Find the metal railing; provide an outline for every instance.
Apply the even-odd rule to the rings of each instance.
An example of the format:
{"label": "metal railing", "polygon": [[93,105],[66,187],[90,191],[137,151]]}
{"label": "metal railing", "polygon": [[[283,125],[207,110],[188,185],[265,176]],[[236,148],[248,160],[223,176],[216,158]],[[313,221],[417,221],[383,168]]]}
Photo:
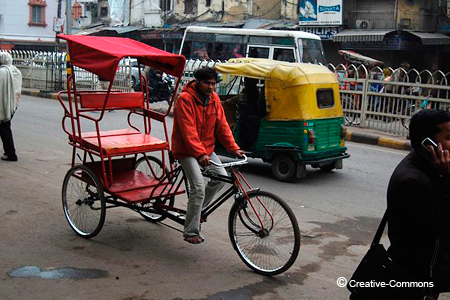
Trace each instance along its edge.
{"label": "metal railing", "polygon": [[[450,73],[445,74],[441,71],[432,72],[428,70],[419,71],[415,69],[407,70],[401,68],[395,69],[389,68],[391,73],[390,80],[384,76],[383,68],[377,67],[369,70],[363,65],[352,65],[346,66],[342,64],[336,66],[328,64],[328,68],[335,73],[340,85],[340,98],[347,126],[370,128],[404,136],[408,135],[409,121],[412,115],[423,109],[436,108],[450,110]],[[204,66],[213,66],[222,62],[191,60],[187,62],[180,90],[183,85],[193,78],[193,71]],[[225,94],[230,88],[230,79],[217,85],[216,91],[220,94]]]}
{"label": "metal railing", "polygon": [[[11,54],[13,58],[13,64],[18,67],[22,74],[22,84],[24,88],[36,89],[50,91],[59,91],[65,89],[67,85],[66,58],[66,53],[50,52],[24,51],[11,50]],[[116,74],[113,85],[113,89],[124,91],[133,91],[132,68],[129,60],[125,60],[119,65],[119,69]],[[81,68],[74,67],[77,89],[85,89],[89,90],[104,89],[105,87],[96,75]]]}
{"label": "metal railing", "polygon": [[[432,72],[428,70],[419,71],[415,69],[410,70],[398,69],[389,69],[392,73],[390,81],[386,81],[382,69],[378,67],[369,70],[363,65],[352,65],[346,66],[342,64],[336,66],[328,64],[328,68],[335,73],[340,85],[340,98],[347,125],[376,129],[399,135],[407,135],[409,121],[412,115],[422,109],[435,108],[450,110],[450,74],[439,71]],[[57,53],[14,50],[10,52],[13,57],[13,62],[22,72],[24,88],[32,88],[50,91],[57,91],[65,89],[67,77],[66,72],[66,53]],[[120,65],[113,84],[113,88],[122,91],[133,91],[133,68],[130,64],[130,60],[125,59]],[[99,80],[98,76],[80,68],[75,67],[76,84],[78,89],[104,89],[105,85]],[[213,61],[187,60],[182,80],[177,93],[180,93],[183,86],[190,80],[194,78],[193,71],[204,66],[212,66],[225,62]],[[230,88],[230,77],[217,85],[217,92],[224,95]],[[238,92],[239,86],[233,86],[233,92]]]}
{"label": "metal railing", "polygon": [[381,68],[377,67],[369,70],[363,65],[358,66],[352,65],[348,66],[340,65],[335,67],[329,63],[328,68],[335,73],[340,84],[340,95],[342,107],[345,115],[347,125],[375,129],[404,136],[408,135],[408,126],[411,116],[421,110],[432,108],[450,110],[450,73],[445,74],[441,71],[432,72],[428,70],[419,71],[415,69],[407,70],[400,68],[394,70],[390,69],[392,75],[386,79]]}

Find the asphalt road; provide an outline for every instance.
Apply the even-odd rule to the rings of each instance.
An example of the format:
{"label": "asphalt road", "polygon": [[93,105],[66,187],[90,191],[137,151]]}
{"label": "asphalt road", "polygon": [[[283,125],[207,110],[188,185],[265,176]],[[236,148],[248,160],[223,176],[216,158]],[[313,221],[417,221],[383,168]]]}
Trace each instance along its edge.
{"label": "asphalt road", "polygon": [[[292,268],[284,274],[271,278],[263,277],[249,270],[240,260],[230,244],[227,231],[228,204],[220,208],[202,227],[206,242],[200,245],[191,245],[183,241],[181,233],[161,224],[150,224],[134,212],[120,208],[108,210],[104,228],[98,236],[88,241],[75,235],[65,220],[60,199],[63,178],[69,167],[71,149],[67,143],[67,137],[61,130],[62,109],[57,101],[24,96],[12,125],[20,162],[14,163],[0,161],[0,254],[0,299],[246,299],[348,299],[347,289],[337,287],[336,280],[341,276],[349,278],[366,251],[385,209],[386,188],[390,175],[397,164],[408,152],[348,142],[350,158],[344,162],[344,169],[328,173],[310,169],[306,178],[291,184],[278,182],[272,178],[269,165],[255,159],[242,169],[252,185],[279,195],[288,202],[298,219],[302,234],[302,245],[298,259]],[[104,128],[121,128],[125,122],[125,114],[121,112],[107,112]],[[156,135],[163,135],[162,127],[154,124]],[[181,228],[170,221],[164,222],[168,225]]]}

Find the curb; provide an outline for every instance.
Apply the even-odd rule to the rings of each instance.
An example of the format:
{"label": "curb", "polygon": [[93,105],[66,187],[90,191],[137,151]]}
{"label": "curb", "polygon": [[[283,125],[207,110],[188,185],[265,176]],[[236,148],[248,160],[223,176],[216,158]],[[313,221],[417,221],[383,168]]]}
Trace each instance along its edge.
{"label": "curb", "polygon": [[374,145],[402,150],[406,150],[410,151],[412,149],[410,141],[404,141],[392,138],[371,134],[355,132],[348,130],[346,136],[346,140],[358,143],[362,143]]}
{"label": "curb", "polygon": [[[22,94],[36,97],[46,98],[56,100],[58,100],[57,93],[49,92],[39,90],[35,90],[29,89],[31,90],[22,90]],[[64,96],[63,97],[64,99]]]}

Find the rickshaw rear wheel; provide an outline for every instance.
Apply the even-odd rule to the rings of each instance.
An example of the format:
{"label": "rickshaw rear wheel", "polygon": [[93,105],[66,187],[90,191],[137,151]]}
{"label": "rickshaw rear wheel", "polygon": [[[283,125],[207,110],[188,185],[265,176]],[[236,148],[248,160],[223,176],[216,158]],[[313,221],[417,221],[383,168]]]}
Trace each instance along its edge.
{"label": "rickshaw rear wheel", "polygon": [[332,163],[318,167],[323,171],[326,172],[330,172],[335,169],[336,165],[335,166],[335,162],[332,162]]}
{"label": "rickshaw rear wheel", "polygon": [[[169,171],[167,167],[164,166],[161,160],[155,157],[151,156],[147,156],[148,162],[144,156],[138,159],[135,166],[137,170],[149,176],[158,181],[163,179],[164,175],[168,174]],[[147,221],[155,223],[163,221],[167,217],[163,215],[156,212],[152,212],[142,211],[138,210],[139,214]],[[151,201],[137,204],[138,206],[152,209],[156,199]],[[173,206],[174,204],[174,197],[169,197],[168,199],[161,200],[157,200],[166,205]]]}
{"label": "rickshaw rear wheel", "polygon": [[292,182],[295,178],[296,177],[297,165],[295,161],[290,155],[286,154],[280,154],[276,155],[272,162],[272,172],[276,179],[281,181],[288,182]]}
{"label": "rickshaw rear wheel", "polygon": [[104,196],[103,187],[95,172],[83,165],[79,165],[72,168],[68,171],[63,181],[62,196],[62,203],[65,216],[70,226],[76,234],[84,238],[90,238],[96,236],[101,230],[105,222],[106,208],[106,204]]}
{"label": "rickshaw rear wheel", "polygon": [[248,198],[244,196],[238,199],[232,207],[230,211],[228,223],[229,237],[234,248],[243,262],[251,269],[260,274],[270,276],[282,273],[290,268],[296,260],[300,250],[300,230],[295,215],[287,204],[279,197],[270,193],[261,191],[248,192]]}

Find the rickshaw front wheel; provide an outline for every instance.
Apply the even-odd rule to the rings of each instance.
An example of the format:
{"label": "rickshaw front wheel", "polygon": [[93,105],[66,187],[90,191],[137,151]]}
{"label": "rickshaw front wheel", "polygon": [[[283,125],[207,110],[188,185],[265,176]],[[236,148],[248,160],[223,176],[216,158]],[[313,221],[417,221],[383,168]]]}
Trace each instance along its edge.
{"label": "rickshaw front wheel", "polygon": [[282,181],[287,182],[291,182],[295,179],[297,170],[297,165],[295,161],[290,155],[284,154],[280,154],[276,155],[272,162],[272,172],[276,179]]}
{"label": "rickshaw front wheel", "polygon": [[104,196],[103,187],[100,181],[94,171],[87,167],[82,165],[78,165],[70,169],[64,178],[62,192],[62,203],[65,216],[70,226],[76,234],[84,238],[90,238],[96,236],[101,230],[104,224],[106,212],[106,204]]}
{"label": "rickshaw front wheel", "polygon": [[251,269],[260,274],[270,276],[282,273],[290,268],[296,260],[300,250],[300,230],[295,216],[291,209],[282,199],[271,193],[260,191],[248,192],[248,198],[243,196],[237,200],[230,210],[228,225],[229,237],[234,248],[243,262]]}

